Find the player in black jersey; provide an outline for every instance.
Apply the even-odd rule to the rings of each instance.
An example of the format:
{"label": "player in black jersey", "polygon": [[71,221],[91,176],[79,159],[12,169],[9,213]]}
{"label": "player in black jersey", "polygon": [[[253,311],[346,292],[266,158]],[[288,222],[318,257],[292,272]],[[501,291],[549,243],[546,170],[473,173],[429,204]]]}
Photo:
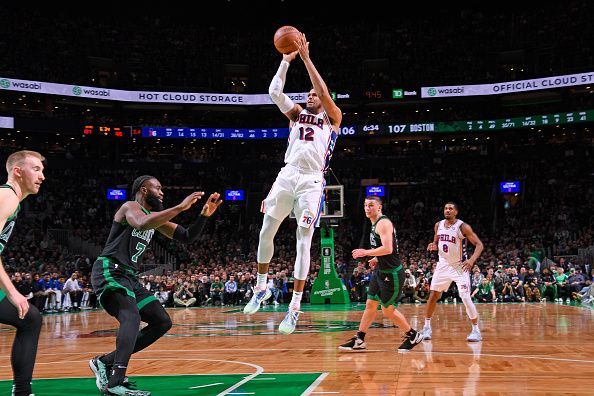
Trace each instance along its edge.
{"label": "player in black jersey", "polygon": [[367,196],[364,205],[365,215],[371,220],[370,245],[371,249],[356,249],[351,252],[354,259],[372,257],[368,262],[373,269],[373,273],[369,285],[365,311],[361,320],[358,333],[346,343],[339,346],[339,350],[361,351],[366,349],[365,338],[366,333],[376,317],[378,307],[381,303],[383,315],[389,319],[404,332],[403,341],[397,351],[406,352],[422,341],[422,334],[411,328],[405,317],[393,305],[400,295],[402,285],[404,281],[404,272],[398,254],[398,242],[396,230],[389,218],[382,214],[382,199],[377,196]]}
{"label": "player in black jersey", "polygon": [[[12,391],[13,396],[27,396],[32,395],[31,384],[42,320],[39,312],[35,306],[29,304],[28,300],[20,294],[12,283],[0,261],[0,323],[16,327],[16,335],[13,342],[11,358],[14,379]],[[42,162],[45,158],[37,152],[24,150],[13,153],[7,159],[6,166],[8,181],[0,186],[0,254],[4,249],[14,228],[17,215],[20,210],[20,204],[28,195],[37,193],[44,179]]]}
{"label": "player in black jersey", "polygon": [[[116,340],[116,348],[113,352],[90,359],[89,364],[96,377],[96,386],[106,395],[125,395],[148,396],[151,392],[134,389],[125,376],[128,363],[132,354],[149,346],[166,333],[172,326],[170,317],[155,297],[139,283],[137,276],[141,256],[149,244],[156,229],[167,237],[183,243],[192,243],[200,236],[207,218],[213,214],[222,202],[218,193],[211,194],[204,206],[198,219],[186,229],[181,225],[170,222],[175,216],[191,207],[203,196],[204,192],[194,192],[186,197],[179,205],[163,210],[163,194],[160,182],[154,177],[145,175],[137,178],[133,183],[130,194],[136,200],[124,203],[115,214],[107,242],[101,254],[93,265],[91,283],[100,303],[107,313],[117,319],[120,325]],[[139,332],[140,321],[146,322],[147,326]]]}

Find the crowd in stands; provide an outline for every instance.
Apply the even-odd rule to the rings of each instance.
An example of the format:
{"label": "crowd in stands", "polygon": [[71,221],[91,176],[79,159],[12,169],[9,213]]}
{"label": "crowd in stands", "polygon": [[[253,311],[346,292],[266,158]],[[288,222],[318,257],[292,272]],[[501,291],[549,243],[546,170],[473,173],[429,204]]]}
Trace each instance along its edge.
{"label": "crowd in stands", "polygon": [[[587,287],[592,283],[592,258],[580,256],[580,250],[592,246],[594,233],[592,172],[594,153],[588,135],[550,132],[539,137],[510,137],[501,141],[463,142],[426,142],[410,144],[373,145],[371,141],[339,141],[332,165],[333,173],[328,175],[329,183],[345,185],[346,217],[338,223],[336,231],[336,266],[354,301],[364,301],[371,272],[365,263],[352,260],[349,252],[360,244],[365,221],[361,207],[364,196],[361,179],[387,185],[384,210],[394,221],[399,234],[399,252],[407,273],[402,302],[425,301],[435,259],[425,251],[435,222],[442,218],[443,203],[452,198],[460,205],[460,218],[472,225],[486,247],[473,272],[473,294],[478,301],[492,301],[589,300]],[[121,146],[119,157],[106,162],[100,145],[70,147],[72,158],[50,153],[42,192],[26,201],[11,242],[3,254],[3,262],[15,281],[31,285],[22,289],[45,312],[97,305],[87,279],[95,257],[57,238],[55,230],[65,230],[69,239],[78,238],[99,250],[104,243],[118,202],[105,201],[106,187],[124,187],[140,174],[153,174],[165,185],[165,204],[174,205],[193,189],[203,189],[207,192],[241,187],[247,190],[247,201],[240,204],[228,201],[207,225],[201,240],[187,246],[157,236],[145,256],[146,268],[155,268],[169,260],[173,268],[141,279],[165,306],[241,305],[250,295],[255,280],[257,243],[260,223],[259,202],[267,192],[282,161],[282,142],[257,143],[221,142],[217,145],[202,142],[194,149],[175,141],[154,152],[170,153],[169,160],[151,161],[151,143]],[[269,284],[275,292],[270,304],[286,302],[292,290],[295,221],[286,221],[276,237]],[[320,267],[318,238],[313,238],[311,271],[306,290],[310,289]],[[518,179],[523,187],[518,195],[498,193],[499,181]],[[2,158],[27,142],[0,142]],[[186,211],[175,220],[186,225],[197,212]],[[455,286],[443,298],[456,299]],[[68,283],[77,285],[73,296]]]}

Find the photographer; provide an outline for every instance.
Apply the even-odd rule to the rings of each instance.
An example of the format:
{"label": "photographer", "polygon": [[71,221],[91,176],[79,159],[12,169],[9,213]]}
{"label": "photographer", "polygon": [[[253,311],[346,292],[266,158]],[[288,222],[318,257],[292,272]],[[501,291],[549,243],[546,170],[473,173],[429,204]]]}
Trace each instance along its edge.
{"label": "photographer", "polygon": [[193,305],[197,301],[190,289],[188,282],[183,282],[182,286],[178,288],[178,289],[174,296],[174,306],[181,306],[188,307]]}
{"label": "photographer", "polygon": [[422,270],[418,269],[417,272],[417,282],[414,293],[413,297],[415,302],[424,303],[426,302],[430,292],[430,284],[424,274]]}

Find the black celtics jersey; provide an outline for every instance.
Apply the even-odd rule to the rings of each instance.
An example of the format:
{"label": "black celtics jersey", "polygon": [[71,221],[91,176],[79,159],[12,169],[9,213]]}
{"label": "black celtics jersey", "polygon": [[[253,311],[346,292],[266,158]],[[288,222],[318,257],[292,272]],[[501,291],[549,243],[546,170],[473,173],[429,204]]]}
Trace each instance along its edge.
{"label": "black celtics jersey", "polygon": [[[152,239],[155,230],[151,229],[143,231],[138,230],[129,225],[124,218],[121,223],[114,221],[111,228],[106,244],[100,255],[101,257],[105,257],[125,266],[135,271],[139,270],[140,259]],[[143,213],[150,214],[150,211],[142,207]]]}
{"label": "black celtics jersey", "polygon": [[[0,234],[0,252],[1,254],[7,244],[10,237],[14,228],[17,216],[20,210],[20,203],[17,208],[13,214],[7,219],[3,229]],[[4,188],[11,189],[16,195],[16,192],[13,187],[7,184],[1,184],[0,188]]]}
{"label": "black celtics jersey", "polygon": [[[393,249],[391,254],[387,255],[380,256],[376,256],[378,260],[378,264],[377,268],[382,271],[386,271],[393,270],[397,268],[401,265],[400,259],[398,253],[398,241],[396,229],[397,228],[393,227]],[[380,235],[375,232],[377,224],[383,219],[389,220],[388,216],[382,215],[376,222],[372,224],[370,235],[370,245],[372,249],[382,246],[381,239]]]}

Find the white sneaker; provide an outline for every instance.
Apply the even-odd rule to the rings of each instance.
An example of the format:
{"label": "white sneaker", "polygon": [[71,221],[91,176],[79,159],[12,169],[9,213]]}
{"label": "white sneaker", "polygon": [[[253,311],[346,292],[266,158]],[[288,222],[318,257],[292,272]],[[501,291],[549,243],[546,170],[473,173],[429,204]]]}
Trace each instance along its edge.
{"label": "white sneaker", "polygon": [[571,301],[568,297],[565,302],[568,304],[572,302]]}
{"label": "white sneaker", "polygon": [[473,329],[467,338],[467,341],[472,342],[478,342],[482,341],[482,336],[479,329],[475,330]]}
{"label": "white sneaker", "polygon": [[431,326],[424,325],[422,332],[423,336],[423,340],[431,340],[432,338],[432,330]]}
{"label": "white sneaker", "polygon": [[260,308],[261,303],[266,300],[270,298],[272,294],[268,288],[264,288],[266,289],[256,292],[258,290],[254,290],[254,294],[251,299],[248,303],[243,310],[244,314],[252,314],[257,312]]}
{"label": "white sneaker", "polygon": [[290,334],[295,331],[297,321],[302,311],[295,310],[290,307],[285,317],[279,326],[279,332],[283,334]]}

